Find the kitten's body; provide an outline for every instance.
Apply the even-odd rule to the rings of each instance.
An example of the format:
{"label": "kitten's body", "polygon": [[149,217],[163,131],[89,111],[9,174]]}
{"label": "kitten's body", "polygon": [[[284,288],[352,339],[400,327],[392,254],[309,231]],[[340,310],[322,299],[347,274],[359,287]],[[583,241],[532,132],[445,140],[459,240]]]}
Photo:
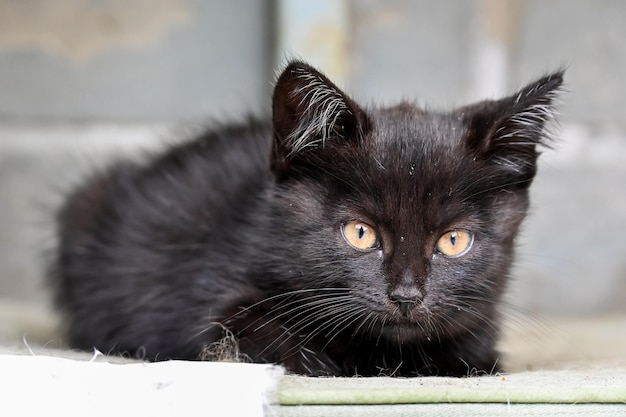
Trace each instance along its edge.
{"label": "kitten's body", "polygon": [[[545,78],[503,101],[490,101],[444,113],[429,113],[409,104],[363,110],[324,77],[305,64],[293,63],[284,71],[275,88],[273,125],[254,122],[221,128],[174,149],[145,166],[123,163],[92,179],[72,194],[60,213],[60,242],[53,271],[59,304],[66,316],[70,343],[77,348],[124,352],[152,359],[200,358],[204,349],[224,336],[226,328],[237,338],[240,351],[253,361],[282,363],[295,372],[316,375],[410,375],[425,374],[460,375],[497,369],[498,302],[506,285],[515,235],[528,206],[527,190],[535,173],[536,145],[541,143],[543,124],[550,115],[551,101],[562,80],[560,73]],[[473,239],[467,253],[450,257],[437,250],[440,237],[450,230],[469,231]],[[362,250],[349,243],[343,229],[355,219],[376,231],[376,245]]]}

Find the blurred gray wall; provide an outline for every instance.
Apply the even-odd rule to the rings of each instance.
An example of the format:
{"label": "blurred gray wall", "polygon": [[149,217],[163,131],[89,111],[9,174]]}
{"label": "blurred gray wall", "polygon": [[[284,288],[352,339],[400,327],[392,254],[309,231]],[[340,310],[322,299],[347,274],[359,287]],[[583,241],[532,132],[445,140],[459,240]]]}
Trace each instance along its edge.
{"label": "blurred gray wall", "polygon": [[118,154],[129,154],[164,143],[169,135],[195,129],[206,120],[239,118],[246,113],[267,114],[274,71],[285,57],[300,56],[320,66],[357,98],[366,103],[414,99],[421,104],[441,108],[510,92],[546,71],[567,65],[567,89],[561,108],[559,139],[554,150],[545,153],[533,191],[533,210],[524,228],[510,299],[512,303],[530,312],[570,314],[626,312],[626,179],[626,46],[626,3],[619,0],[486,0],[394,1],[384,0],[303,1],[103,0],[23,1],[0,0],[0,298],[27,303],[47,303],[47,296],[41,281],[42,249],[52,245],[50,213],[63,189],[76,182],[81,172]]}

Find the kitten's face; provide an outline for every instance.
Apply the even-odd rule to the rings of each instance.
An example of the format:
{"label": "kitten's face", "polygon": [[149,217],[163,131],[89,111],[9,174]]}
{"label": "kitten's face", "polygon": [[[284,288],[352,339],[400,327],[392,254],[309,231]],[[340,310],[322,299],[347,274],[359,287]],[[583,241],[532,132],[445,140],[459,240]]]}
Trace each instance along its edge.
{"label": "kitten's face", "polygon": [[[520,115],[537,103],[488,102],[447,113],[428,113],[408,104],[385,109],[362,110],[323,76],[301,64],[285,71],[277,86],[274,108],[276,135],[272,165],[277,179],[276,204],[284,233],[285,275],[294,277],[282,284],[286,290],[319,289],[330,302],[309,296],[311,314],[335,323],[337,327],[363,329],[377,337],[381,334],[398,341],[450,335],[493,316],[493,310],[505,286],[512,253],[513,241],[527,208],[527,190],[535,171],[536,149],[545,118],[522,117],[540,124],[526,137],[519,130]],[[561,82],[539,97],[546,98]]]}

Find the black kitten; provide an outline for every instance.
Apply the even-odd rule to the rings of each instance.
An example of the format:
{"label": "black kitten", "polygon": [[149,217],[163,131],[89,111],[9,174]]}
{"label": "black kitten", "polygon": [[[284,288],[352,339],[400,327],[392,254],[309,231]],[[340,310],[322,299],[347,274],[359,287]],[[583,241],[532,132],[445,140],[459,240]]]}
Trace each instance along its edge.
{"label": "black kitten", "polygon": [[155,360],[201,358],[204,350],[230,333],[236,338],[241,353],[255,362],[279,362],[294,372],[313,375],[459,375],[497,370],[498,303],[506,286],[516,233],[528,207],[528,189],[536,171],[537,147],[544,142],[544,123],[553,116],[552,103],[562,83],[562,71],[545,77],[499,101],[485,101],[448,112],[429,112],[406,102],[390,108],[362,108],[324,76],[302,62],[293,62],[285,69],[274,88],[272,125],[258,122],[220,127],[166,153],[147,164],[121,163],[90,180],[71,195],[58,215],[60,240],[53,269],[57,301],[64,314],[72,347],[127,353]]}

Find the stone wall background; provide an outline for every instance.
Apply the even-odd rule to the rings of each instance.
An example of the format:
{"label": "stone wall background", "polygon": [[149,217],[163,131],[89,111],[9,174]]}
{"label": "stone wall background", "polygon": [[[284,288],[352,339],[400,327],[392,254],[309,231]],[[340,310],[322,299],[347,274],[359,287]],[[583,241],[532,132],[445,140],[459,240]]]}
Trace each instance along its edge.
{"label": "stone wall background", "polygon": [[42,281],[42,251],[52,243],[50,213],[61,194],[85,172],[117,155],[140,154],[178,136],[185,136],[213,120],[238,118],[245,113],[266,114],[276,67],[288,56],[300,56],[322,67],[361,101],[390,103],[406,98],[437,108],[507,93],[547,71],[567,65],[567,92],[562,101],[558,144],[544,155],[533,191],[533,211],[525,225],[510,297],[512,303],[530,313],[575,314],[626,312],[626,82],[626,3],[619,0],[439,0],[254,1],[150,0],[64,0],[56,2],[0,0],[0,299],[27,304],[46,304],[49,300]]}

